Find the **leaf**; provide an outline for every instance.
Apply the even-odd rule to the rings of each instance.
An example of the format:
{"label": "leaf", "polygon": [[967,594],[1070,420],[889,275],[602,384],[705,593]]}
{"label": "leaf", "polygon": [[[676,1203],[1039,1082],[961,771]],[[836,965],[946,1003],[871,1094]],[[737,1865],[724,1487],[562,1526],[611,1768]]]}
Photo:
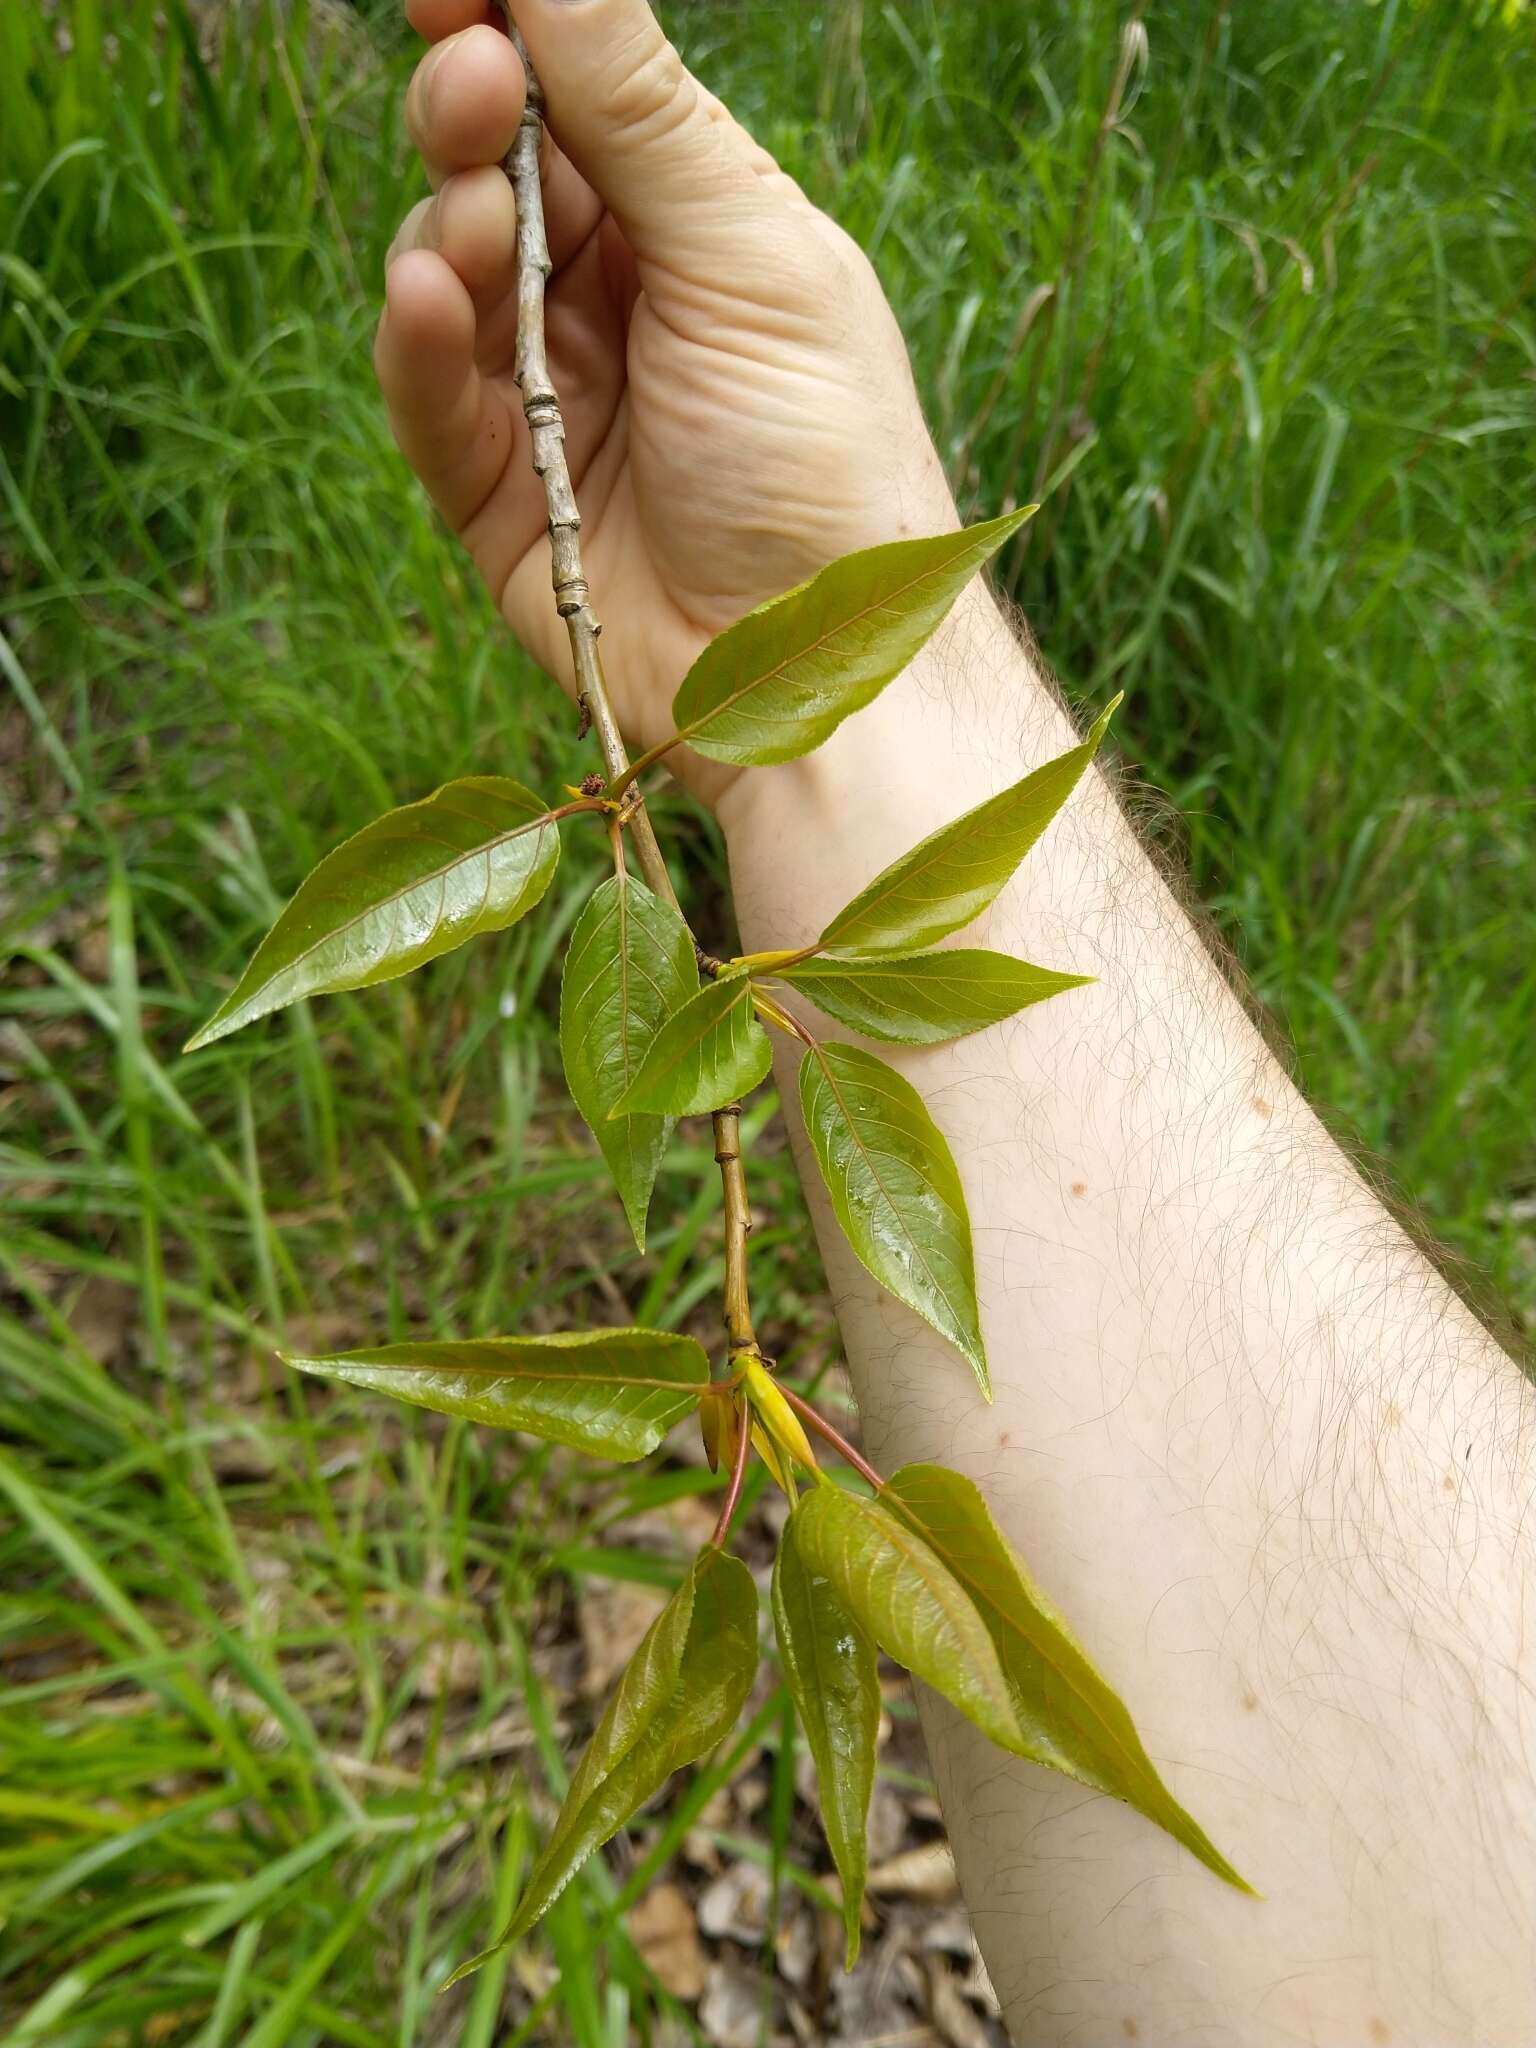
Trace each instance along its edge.
{"label": "leaf", "polygon": [[1122,1701],[1093,1666],[1059,1614],[1032,1583],[1023,1564],[998,1529],[977,1486],[962,1476],[932,1464],[903,1467],[887,1483],[880,1498],[923,1538],[969,1595],[988,1631],[1012,1693],[1021,1736],[1018,1753],[1133,1805],[1173,1836],[1227,1882],[1247,1892],[1250,1888],[1163,1784]]}
{"label": "leaf", "polygon": [[861,1907],[867,1871],[867,1819],[875,1772],[877,1735],[881,1706],[875,1645],[834,1591],[828,1577],[805,1564],[794,1533],[798,1517],[793,1515],[781,1538],[772,1581],[772,1607],[785,1680],[805,1733],[819,1781],[823,1826],[842,1885],[847,1969],[852,1969],[859,1949]]}
{"label": "leaf", "polygon": [[844,1044],[824,1043],[808,1051],[799,1070],[800,1101],[807,1131],[838,1221],[855,1253],[879,1282],[918,1313],[965,1356],[990,1400],[990,1383],[977,1305],[971,1230],[961,1182],[950,1149],[913,1086],[874,1054]]}
{"label": "leaf", "polygon": [[559,832],[542,800],[518,782],[501,777],[472,777],[446,784],[425,799],[381,816],[328,854],[306,878],[261,944],[232,992],[184,1049],[197,1050],[300,998],[374,985],[403,975],[475,937],[509,927],[540,900],[553,878],[559,855]]}
{"label": "leaf", "polygon": [[817,942],[820,949],[883,953],[924,947],[972,921],[993,901],[1062,806],[1097,752],[1110,717],[1121,699],[1117,696],[1091,728],[1086,740],[929,836],[882,872],[827,925]]}
{"label": "leaf", "polygon": [[834,1593],[880,1648],[949,1700],[999,1746],[1016,1751],[1020,1738],[1012,1697],[989,1634],[970,1598],[929,1545],[878,1501],[823,1483],[805,1496],[790,1520],[806,1568],[825,1577]]}
{"label": "leaf", "polygon": [[704,648],[678,689],[672,709],[678,737],[711,759],[741,764],[767,764],[794,759],[818,747],[847,716],[869,702],[913,659],[974,573],[1036,509],[1032,506],[964,531],[886,544],[844,556],[802,584],[744,616]]}
{"label": "leaf", "polygon": [[711,1111],[739,1098],[763,1080],[771,1066],[771,1047],[766,1033],[755,1017],[750,979],[743,973],[729,973],[707,983],[658,1029],[631,1083],[609,1115],[626,1115],[640,1111],[677,1116]]}
{"label": "leaf", "polygon": [[450,1985],[523,1936],[557,1898],[580,1866],[659,1790],[675,1770],[705,1754],[733,1726],[748,1695],[758,1662],[757,1592],[749,1570],[740,1560],[707,1547],[640,1644],[572,1777],[566,1800],[508,1926],[489,1949],[455,1971]]}
{"label": "leaf", "polygon": [[669,1120],[657,1115],[610,1116],[664,1021],[699,989],[693,941],[680,915],[635,878],[611,877],[598,886],[572,931],[561,986],[560,1039],[565,1075],[576,1107],[593,1132],[616,1181],[639,1250],[644,1251],[647,1207],[670,1130]]}
{"label": "leaf", "polygon": [[949,950],[855,957],[836,954],[807,958],[781,970],[782,979],[801,991],[825,1013],[847,1026],[888,1042],[932,1045],[983,1029],[1059,992],[1089,983],[1091,977],[1060,973],[982,949]]}
{"label": "leaf", "polygon": [[628,1462],[653,1451],[670,1428],[698,1403],[709,1376],[708,1358],[693,1338],[649,1329],[609,1329],[524,1337],[391,1344],[328,1355],[286,1357],[286,1363],[317,1376],[392,1395],[411,1404],[500,1428],[524,1431],[597,1456]]}

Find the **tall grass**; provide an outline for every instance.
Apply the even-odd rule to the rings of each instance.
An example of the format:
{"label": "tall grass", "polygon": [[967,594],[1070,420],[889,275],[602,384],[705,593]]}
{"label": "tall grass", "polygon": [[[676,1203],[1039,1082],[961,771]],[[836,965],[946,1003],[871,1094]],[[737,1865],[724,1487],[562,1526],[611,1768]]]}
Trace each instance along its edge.
{"label": "tall grass", "polygon": [[[438,2006],[434,1987],[507,1903],[586,1710],[570,1704],[569,1602],[591,1575],[667,1577],[667,1554],[626,1544],[623,1513],[662,1510],[709,1482],[686,1464],[594,1481],[558,1457],[290,1384],[270,1361],[278,1335],[480,1331],[571,1319],[591,1291],[645,1318],[695,1316],[719,1265],[704,1147],[686,1137],[668,1162],[649,1259],[625,1251],[589,1144],[557,1102],[553,960],[591,870],[570,859],[550,918],[393,988],[327,1004],[180,1063],[174,1051],[307,865],[376,810],[474,767],[563,780],[578,758],[566,706],[510,647],[389,449],[366,363],[383,248],[418,186],[398,117],[411,51],[388,9],[77,0],[66,9],[0,8],[0,667],[0,921],[0,1264],[0,2018],[12,2043],[364,2044],[652,2038],[668,2008],[623,1931],[622,1888],[661,1860],[713,1787],[710,1772],[579,1884],[551,1927],[559,1988],[538,1949]],[[1046,498],[1005,574],[1072,692],[1127,688],[1123,742],[1179,813],[1197,886],[1295,1043],[1302,1077],[1528,1319],[1536,1309],[1536,892],[1532,891],[1534,430],[1532,32],[1455,5],[1193,4],[1150,10],[1145,44],[1108,3],[743,5],[670,10],[698,66],[872,252],[911,336],[936,432],[969,508]],[[819,1367],[833,1344],[782,1149],[763,1143],[767,1320]],[[672,829],[715,887],[722,872],[709,826],[678,803]],[[770,1698],[752,1739],[777,1740]]]}

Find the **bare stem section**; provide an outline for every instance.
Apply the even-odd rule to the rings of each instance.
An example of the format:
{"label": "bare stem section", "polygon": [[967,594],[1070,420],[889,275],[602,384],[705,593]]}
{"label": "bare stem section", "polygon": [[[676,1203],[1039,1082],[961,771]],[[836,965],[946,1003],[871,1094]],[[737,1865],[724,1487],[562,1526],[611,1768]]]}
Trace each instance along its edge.
{"label": "bare stem section", "polygon": [[[588,721],[596,733],[610,783],[628,775],[629,759],[608,692],[598,643],[601,627],[591,602],[580,549],[581,519],[565,453],[565,433],[559,398],[548,368],[545,326],[546,285],[552,269],[545,223],[539,156],[544,112],[543,94],[523,40],[503,0],[510,35],[525,69],[527,93],[523,116],[506,167],[516,200],[519,316],[514,372],[530,434],[533,465],[546,495],[555,602],[567,628],[585,732]],[[638,806],[629,818],[638,863],[650,889],[675,907],[677,898],[644,806]]]}
{"label": "bare stem section", "polygon": [[715,1157],[720,1167],[724,1197],[725,1251],[724,1317],[731,1356],[757,1350],[749,1295],[747,1245],[751,1224],[740,1144],[740,1106],[734,1104],[714,1113]]}
{"label": "bare stem section", "polygon": [[[565,430],[557,392],[548,368],[545,323],[546,284],[551,271],[539,161],[545,109],[542,89],[506,0],[501,0],[511,39],[523,64],[527,85],[525,109],[506,167],[516,202],[519,316],[514,371],[530,433],[533,468],[543,483],[547,505],[555,602],[567,628],[583,718],[595,729],[611,788],[623,788],[631,778],[628,755],[609,696],[598,643],[601,627],[592,604],[580,550],[581,521],[565,453]],[[747,1283],[746,1243],[750,1220],[740,1145],[740,1112],[739,1105],[714,1113],[713,1129],[724,1194],[727,1267],[725,1317],[731,1352],[756,1348]],[[677,909],[677,898],[643,802],[625,813],[641,873],[652,892]],[[616,865],[622,872],[622,846],[616,832]]]}

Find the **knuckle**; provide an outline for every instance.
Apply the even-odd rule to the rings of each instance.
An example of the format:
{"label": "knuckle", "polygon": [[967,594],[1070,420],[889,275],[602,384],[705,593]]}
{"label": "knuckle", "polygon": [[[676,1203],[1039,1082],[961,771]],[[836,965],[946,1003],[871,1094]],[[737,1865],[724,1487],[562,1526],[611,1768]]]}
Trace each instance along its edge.
{"label": "knuckle", "polygon": [[670,43],[658,37],[648,48],[620,52],[604,97],[609,122],[637,146],[651,144],[664,139],[694,117],[700,105],[698,88]]}

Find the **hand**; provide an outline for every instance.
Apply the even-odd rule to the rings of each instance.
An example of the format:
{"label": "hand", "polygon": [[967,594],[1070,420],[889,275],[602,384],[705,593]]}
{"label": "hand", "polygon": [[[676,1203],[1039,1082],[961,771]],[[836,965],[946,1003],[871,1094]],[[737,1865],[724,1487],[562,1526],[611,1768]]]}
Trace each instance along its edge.
{"label": "hand", "polygon": [[[954,508],[920,411],[901,335],[868,260],[687,72],[642,0],[514,0],[514,12],[547,95],[544,187],[551,258],[546,335],[583,522],[582,547],[617,713],[640,748],[667,736],[676,685],[704,643],[743,613],[850,549],[955,525]],[[543,492],[529,466],[526,430],[511,369],[516,323],[513,196],[501,167],[524,108],[524,68],[481,0],[406,0],[410,19],[432,44],[410,85],[406,116],[436,192],[408,215],[392,248],[375,362],[399,446],[476,561],[519,641],[570,687],[569,652],[551,601]],[[714,802],[734,771],[673,756],[690,787]]]}

